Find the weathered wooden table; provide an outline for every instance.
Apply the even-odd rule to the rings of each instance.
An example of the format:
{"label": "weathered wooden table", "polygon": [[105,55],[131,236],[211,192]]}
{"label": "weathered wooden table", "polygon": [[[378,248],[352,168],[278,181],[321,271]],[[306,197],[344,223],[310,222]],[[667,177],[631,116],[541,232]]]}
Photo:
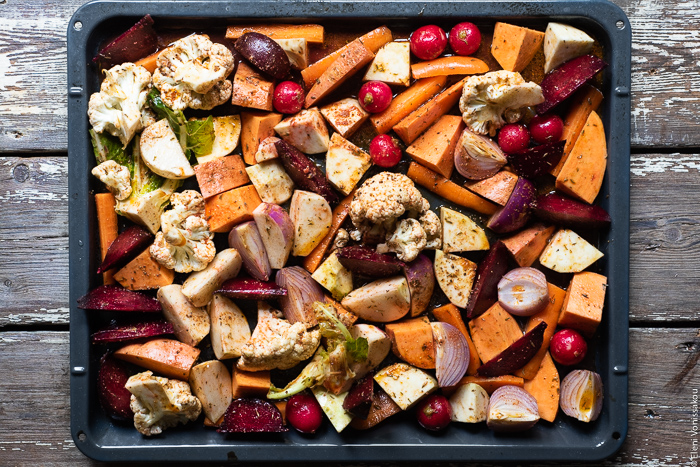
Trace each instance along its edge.
{"label": "weathered wooden table", "polygon": [[[610,464],[653,465],[697,465],[699,446],[698,397],[700,389],[700,307],[696,293],[700,285],[700,173],[700,111],[700,0],[615,0],[628,14],[633,28],[632,193],[629,419],[629,433],[623,448]],[[68,212],[66,134],[66,28],[71,14],[85,0],[0,0],[0,241],[0,465],[92,465],[76,448],[69,433],[68,308]]]}

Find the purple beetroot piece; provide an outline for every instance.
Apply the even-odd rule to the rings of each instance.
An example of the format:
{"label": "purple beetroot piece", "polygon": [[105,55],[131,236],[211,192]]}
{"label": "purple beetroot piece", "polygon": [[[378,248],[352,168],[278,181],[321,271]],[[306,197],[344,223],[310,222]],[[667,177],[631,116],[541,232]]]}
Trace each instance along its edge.
{"label": "purple beetroot piece", "polygon": [[136,312],[158,312],[162,311],[161,304],[157,299],[141,293],[125,289],[119,286],[111,285],[102,285],[89,292],[78,300],[78,308],[93,310]]}
{"label": "purple beetroot piece", "polygon": [[279,286],[273,281],[266,282],[251,278],[239,277],[225,281],[222,285],[216,292],[231,298],[240,299],[265,300],[277,298],[287,295],[287,290]]}
{"label": "purple beetroot piece", "polygon": [[278,408],[270,402],[259,399],[251,398],[234,399],[224,415],[224,419],[221,425],[217,431],[220,433],[275,433],[286,432],[289,430],[284,426],[282,415]]}
{"label": "purple beetroot piece", "polygon": [[365,420],[369,413],[371,407],[374,394],[374,386],[373,373],[369,373],[355,384],[350,390],[343,403],[343,408],[355,416]]}
{"label": "purple beetroot piece", "polygon": [[591,205],[578,201],[572,199],[558,193],[551,193],[537,197],[535,202],[533,212],[536,217],[547,222],[573,228],[606,228],[610,226],[611,219],[608,213],[602,207],[595,205]]}
{"label": "purple beetroot piece", "polygon": [[91,335],[92,343],[107,343],[122,342],[141,338],[154,337],[174,333],[174,329],[171,323],[165,320],[156,320],[154,321],[146,321],[134,323],[126,325],[114,326],[100,330]]}
{"label": "purple beetroot piece", "polygon": [[505,245],[500,241],[496,241],[491,247],[485,258],[479,263],[476,273],[476,281],[470,296],[465,312],[466,318],[472,319],[482,314],[498,300],[498,283],[508,270],[509,251]]}
{"label": "purple beetroot piece", "polygon": [[546,321],[539,324],[516,341],[498,355],[482,365],[477,370],[477,375],[488,377],[496,377],[511,374],[524,366],[538,353],[542,346],[544,338],[544,333],[547,327]]}
{"label": "purple beetroot piece", "polygon": [[339,198],[322,172],[308,157],[292,146],[283,140],[275,142],[275,146],[279,157],[287,172],[296,185],[302,189],[314,192],[323,197],[329,204],[334,205],[339,202]]}
{"label": "purple beetroot piece", "polygon": [[133,413],[130,407],[130,403],[131,393],[124,387],[129,377],[126,366],[123,362],[114,358],[109,354],[105,354],[101,359],[98,374],[98,394],[101,405],[110,417],[121,420],[128,420],[133,419]]}
{"label": "purple beetroot piece", "polygon": [[394,275],[400,273],[404,264],[396,258],[390,255],[378,253],[374,250],[370,248],[362,246],[349,246],[338,249],[336,252],[339,262],[346,268],[352,272],[361,275],[371,277],[384,277]]}
{"label": "purple beetroot piece", "polygon": [[132,225],[126,229],[112,242],[107,251],[105,257],[97,271],[100,274],[112,269],[120,269],[140,254],[153,243],[155,236],[140,226]]}
{"label": "purple beetroot piece", "polygon": [[558,141],[547,143],[518,152],[507,154],[508,161],[516,174],[521,177],[533,178],[548,172],[557,165],[562,156],[566,141]]}
{"label": "purple beetroot piece", "polygon": [[158,42],[156,33],[153,27],[154,22],[150,15],[146,15],[133,26],[114,40],[100,50],[97,55],[93,58],[93,62],[97,63],[101,68],[108,69],[116,65],[126,62],[134,62],[155,52],[157,49]]}
{"label": "purple beetroot piece", "polygon": [[537,106],[537,113],[541,115],[553,108],[570,96],[580,87],[595,76],[597,73],[607,66],[606,62],[599,58],[592,55],[583,55],[569,61],[547,74],[542,81],[540,85],[541,86],[545,101]]}
{"label": "purple beetroot piece", "polygon": [[535,200],[536,191],[534,185],[527,179],[520,177],[517,182],[505,206],[492,215],[486,226],[498,234],[513,232],[520,229],[525,226],[530,217],[531,211],[531,205]]}

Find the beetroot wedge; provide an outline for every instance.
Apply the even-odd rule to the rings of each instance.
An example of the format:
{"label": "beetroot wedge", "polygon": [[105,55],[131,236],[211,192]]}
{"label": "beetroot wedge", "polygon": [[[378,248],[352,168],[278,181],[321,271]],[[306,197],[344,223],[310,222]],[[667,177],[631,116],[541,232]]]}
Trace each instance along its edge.
{"label": "beetroot wedge", "polygon": [[334,205],[340,201],[337,193],[333,189],[325,176],[312,160],[295,148],[283,140],[275,142],[275,146],[279,157],[287,172],[296,185],[302,189],[314,192],[323,197],[329,204]]}
{"label": "beetroot wedge", "polygon": [[238,277],[225,281],[222,285],[216,292],[227,296],[231,298],[238,299],[267,300],[281,297],[287,295],[287,291],[285,288],[278,286],[275,282],[271,281],[266,282],[250,278]]}
{"label": "beetroot wedge", "polygon": [[102,263],[96,272],[100,274],[112,269],[119,269],[127,264],[141,253],[153,243],[155,236],[140,226],[132,225],[125,230],[113,241],[108,250]]}
{"label": "beetroot wedge", "polygon": [[275,433],[286,432],[289,430],[284,426],[282,414],[279,409],[271,403],[260,399],[248,398],[250,399],[234,399],[224,415],[224,419],[217,431],[220,433]]}
{"label": "beetroot wedge", "polygon": [[98,376],[98,394],[101,405],[110,417],[121,420],[126,420],[133,419],[133,413],[130,407],[130,402],[131,394],[125,387],[126,382],[130,376],[124,363],[114,358],[110,354],[106,354],[101,358]]}
{"label": "beetroot wedge", "polygon": [[100,330],[92,334],[91,339],[94,344],[106,343],[123,342],[141,338],[154,337],[174,333],[174,329],[172,324],[165,320],[156,320],[154,321],[146,321],[126,325],[114,326]]}
{"label": "beetroot wedge", "polygon": [[498,234],[513,232],[520,229],[525,226],[529,219],[531,214],[531,206],[535,200],[536,191],[534,185],[524,177],[520,177],[517,182],[505,206],[492,215],[486,226]]}
{"label": "beetroot wedge", "polygon": [[538,352],[541,348],[543,343],[544,333],[547,327],[547,323],[543,321],[527,333],[498,355],[482,365],[477,370],[478,375],[486,377],[496,377],[511,374],[526,365]]}
{"label": "beetroot wedge", "polygon": [[378,253],[373,249],[361,246],[349,246],[337,250],[336,254],[340,263],[346,268],[352,272],[361,275],[371,277],[384,277],[399,274],[402,270],[404,264],[396,258],[390,255]]}
{"label": "beetroot wedge", "polygon": [[611,220],[610,216],[604,209],[599,206],[589,204],[574,200],[558,193],[551,193],[540,196],[536,199],[533,212],[535,216],[547,222],[567,227],[592,229],[597,228],[606,228],[610,226]]}
{"label": "beetroot wedge", "polygon": [[373,373],[370,373],[361,379],[351,388],[343,402],[343,408],[355,416],[365,420],[369,413],[371,407],[374,394],[374,386]]}
{"label": "beetroot wedge", "polygon": [[104,47],[99,52],[92,60],[102,68],[106,69],[125,62],[134,62],[155,52],[157,48],[158,42],[156,33],[153,27],[154,22],[150,15],[146,15],[128,30]]}
{"label": "beetroot wedge", "polygon": [[527,149],[519,152],[508,154],[507,159],[516,174],[521,177],[533,178],[548,172],[557,165],[563,154],[564,148],[566,140],[548,143]]}
{"label": "beetroot wedge", "polygon": [[537,106],[537,112],[541,115],[553,108],[570,96],[580,87],[595,76],[599,72],[607,66],[606,62],[599,58],[592,55],[583,55],[569,61],[547,74],[542,81],[540,85],[545,99],[545,101]]}
{"label": "beetroot wedge", "polygon": [[476,273],[476,281],[471,293],[467,306],[465,310],[465,315],[467,319],[472,319],[479,316],[494,304],[498,299],[498,283],[508,270],[509,251],[505,245],[500,241],[496,241],[491,247],[485,258],[479,263]]}
{"label": "beetroot wedge", "polygon": [[157,299],[139,292],[131,291],[115,285],[102,285],[89,292],[78,300],[78,308],[93,310],[136,312],[158,312],[162,311],[161,304]]}

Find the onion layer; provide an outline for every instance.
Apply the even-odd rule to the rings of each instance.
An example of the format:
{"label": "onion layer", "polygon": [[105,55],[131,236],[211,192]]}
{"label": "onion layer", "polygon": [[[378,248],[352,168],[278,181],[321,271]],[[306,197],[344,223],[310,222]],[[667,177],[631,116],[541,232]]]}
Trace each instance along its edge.
{"label": "onion layer", "polygon": [[549,295],[546,277],[542,272],[530,267],[523,267],[512,270],[503,276],[498,285],[498,296],[499,302],[504,309],[513,315],[522,316],[531,316],[541,311],[546,307],[549,300]]}
{"label": "onion layer", "polygon": [[317,321],[312,307],[314,302],[324,302],[325,298],[321,287],[306,270],[298,266],[284,268],[279,270],[276,276],[276,283],[280,286],[286,288],[288,292],[286,296],[280,298],[279,302],[286,319],[293,324],[297,322],[303,322],[309,327],[316,325]]}
{"label": "onion layer", "polygon": [[460,138],[456,146],[454,154],[454,159],[455,167],[460,174],[465,177],[472,180],[482,180],[490,177],[496,174],[507,162],[505,155],[496,142],[485,136],[481,136],[474,133],[468,129],[465,129]]}
{"label": "onion layer", "polygon": [[602,409],[603,401],[603,385],[602,380],[599,374],[588,370],[574,370],[565,377],[561,384],[560,402],[560,406],[565,414],[584,422],[590,422],[597,419]]}
{"label": "onion layer", "polygon": [[501,387],[494,391],[490,398],[487,421],[487,426],[491,429],[495,431],[511,432],[516,431],[523,431],[528,429],[535,425],[540,418],[536,399],[525,390],[517,386],[509,385]]}
{"label": "onion layer", "polygon": [[431,325],[434,341],[436,361],[436,374],[439,387],[455,386],[465,374],[467,370],[470,359],[470,352],[468,344],[464,335],[454,326],[450,324],[441,322],[432,322]]}
{"label": "onion layer", "polygon": [[266,250],[255,222],[250,221],[235,226],[231,231],[228,238],[230,247],[236,249],[241,256],[244,267],[249,274],[256,279],[263,281],[268,281],[271,273],[271,269]]}

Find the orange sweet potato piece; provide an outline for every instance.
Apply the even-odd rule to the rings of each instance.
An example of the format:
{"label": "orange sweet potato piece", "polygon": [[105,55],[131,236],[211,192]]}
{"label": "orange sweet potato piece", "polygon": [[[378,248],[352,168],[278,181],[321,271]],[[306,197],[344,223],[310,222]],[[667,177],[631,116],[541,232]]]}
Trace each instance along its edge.
{"label": "orange sweet potato piece", "polygon": [[262,203],[257,191],[253,185],[247,185],[242,187],[230,190],[209,198],[205,200],[205,217],[210,227],[210,231],[218,233],[224,232],[228,232],[237,224],[253,219],[252,213],[255,208]]}
{"label": "orange sweet potato piece", "polygon": [[547,245],[547,242],[554,233],[555,227],[551,226],[548,227],[542,224],[536,224],[512,236],[502,240],[520,267],[529,267],[537,260]]}
{"label": "orange sweet potato piece", "polygon": [[414,142],[405,150],[414,160],[445,177],[450,179],[454,166],[454,160],[453,153],[460,136],[465,127],[463,120],[460,116],[448,115],[443,115]]}
{"label": "orange sweet potato piece", "polygon": [[437,76],[439,77],[428,78],[416,81],[413,85],[394,98],[387,109],[370,117],[370,121],[379,135],[380,134],[386,133],[404,118],[442,90],[446,82],[446,76]]}
{"label": "orange sweet potato piece", "polygon": [[114,279],[125,288],[132,290],[142,290],[157,289],[164,286],[172,284],[174,280],[174,271],[166,268],[152,258],[148,249],[128,263],[118,271],[114,273]]}
{"label": "orange sweet potato piece", "polygon": [[307,94],[304,106],[308,108],[318,104],[324,98],[374,58],[374,54],[366,47],[361,42],[356,40],[350,43],[345,51],[341,52],[336,59],[323,73],[315,82]]}
{"label": "orange sweet potato piece", "polygon": [[359,317],[342,306],[342,304],[336,301],[330,296],[328,294],[324,294],[325,302],[333,306],[338,317],[341,322],[348,328],[354,324],[359,318]]}
{"label": "orange sweet potato piece", "polygon": [[601,321],[607,283],[607,277],[591,272],[575,273],[567,290],[558,322],[559,327],[569,327],[580,331],[585,335],[591,338]]}
{"label": "orange sweet potato piece", "polygon": [[224,418],[223,414],[216,422],[212,422],[210,419],[205,416],[204,420],[203,425],[207,427],[219,427],[223,422]]}
{"label": "orange sweet potato piece", "polygon": [[462,94],[462,88],[467,78],[465,78],[433,97],[422,106],[402,119],[393,129],[406,144],[410,144],[439,118],[448,112],[451,108],[457,104]]}
{"label": "orange sweet potato piece", "polygon": [[556,179],[555,188],[564,193],[591,204],[599,193],[602,183],[607,163],[607,150],[605,134],[602,121],[595,111],[591,112],[566,161]]}
{"label": "orange sweet potato piece", "polygon": [[469,327],[474,344],[482,362],[488,362],[523,336],[523,333],[515,319],[507,312],[497,302],[483,314],[469,322]]}
{"label": "orange sweet potato piece", "polygon": [[282,416],[282,422],[285,426],[287,424],[286,415],[286,411],[287,401],[285,400],[278,400],[276,401],[272,401],[273,404],[277,407],[280,412]]}
{"label": "orange sweet potato piece", "polygon": [[516,72],[522,71],[529,63],[541,47],[544,37],[544,33],[530,29],[506,23],[497,22],[494,29],[491,51],[492,55],[496,59],[503,69]]}
{"label": "orange sweet potato piece", "polygon": [[244,62],[239,62],[233,81],[232,100],[232,104],[243,107],[271,111],[273,110],[273,105],[274,81],[269,81],[259,74]]}
{"label": "orange sweet potato piece", "polygon": [[233,154],[193,166],[197,181],[199,185],[201,193],[204,198],[208,198],[228,190],[247,184],[250,180],[245,169],[245,164],[239,155]]}
{"label": "orange sweet potato piece", "polygon": [[467,186],[469,190],[489,200],[502,206],[505,206],[519,178],[516,174],[503,170],[490,177]]}
{"label": "orange sweet potato piece", "polygon": [[465,56],[452,56],[450,57],[443,57],[432,60],[415,63],[411,65],[411,71],[414,79],[419,79],[437,76],[460,75],[471,75],[489,72],[488,64],[478,58]]}
{"label": "orange sweet potato piece", "polygon": [[470,352],[470,362],[467,370],[467,374],[474,375],[481,363],[478,353],[460,313],[459,309],[451,303],[435,309],[432,312],[436,319],[454,326],[465,336]]}
{"label": "orange sweet potato piece", "polygon": [[497,389],[503,386],[510,385],[521,387],[523,387],[525,382],[524,382],[523,378],[510,375],[505,375],[494,377],[472,376],[465,376],[454,386],[442,388],[442,392],[446,397],[450,397],[456,390],[459,386],[471,383],[474,383],[479,385],[490,395]]}
{"label": "orange sweet potato piece", "polygon": [[157,56],[163,51],[158,51],[139,60],[135,62],[135,65],[143,67],[151,73],[154,73],[157,67]]}
{"label": "orange sweet potato piece", "polygon": [[532,379],[538,371],[541,362],[548,350],[550,341],[556,330],[557,324],[564,300],[566,295],[565,291],[558,287],[548,283],[549,302],[545,309],[529,318],[525,326],[525,333],[536,327],[541,322],[547,322],[547,327],[544,333],[542,346],[538,353],[523,367],[515,372],[515,376],[520,376],[527,380]]}
{"label": "orange sweet potato piece", "polygon": [[549,353],[546,351],[536,374],[532,379],[524,382],[523,388],[536,399],[540,417],[546,421],[553,422],[557,414],[559,406],[560,380],[557,369]]}
{"label": "orange sweet potato piece", "polygon": [[330,230],[320,243],[303,259],[303,267],[311,273],[315,272],[323,260],[327,251],[334,239],[338,231],[348,217],[350,204],[355,192],[351,192],[348,196],[341,201],[333,210],[331,226]]}
{"label": "orange sweet potato piece", "polygon": [[421,317],[392,323],[385,324],[385,330],[392,343],[392,350],[394,354],[408,363],[414,366],[425,369],[435,369],[435,351],[431,324],[426,316]]}
{"label": "orange sweet potato piece", "polygon": [[245,397],[254,397],[265,398],[270,388],[271,381],[269,371],[265,371],[251,372],[238,369],[234,366],[232,373],[232,394],[234,399]]}
{"label": "orange sweet potato piece", "polygon": [[200,353],[199,349],[172,339],[153,339],[144,343],[130,344],[114,352],[115,357],[150,370],[161,376],[188,381],[190,371]]}
{"label": "orange sweet potato piece", "polygon": [[306,39],[308,43],[321,44],[324,42],[324,27],[317,24],[305,24],[301,25],[287,24],[249,24],[245,25],[233,25],[228,27],[226,31],[226,39],[237,39],[247,32],[256,32],[267,36],[273,39],[291,39],[302,38]]}
{"label": "orange sweet potato piece", "polygon": [[241,112],[241,123],[242,127],[241,134],[241,143],[242,151],[246,164],[251,165],[256,165],[255,155],[261,142],[268,137],[275,135],[274,128],[282,119],[284,115],[277,113],[270,113],[257,111]]}
{"label": "orange sweet potato piece", "polygon": [[436,194],[459,205],[472,209],[483,214],[491,215],[498,210],[498,206],[484,199],[464,188],[456,184],[445,177],[415,162],[411,162],[406,175],[417,184],[426,188]]}
{"label": "orange sweet potato piece", "polygon": [[[111,193],[100,193],[95,195],[95,199],[101,258],[103,261],[109,247],[118,235],[118,222],[117,215],[114,208],[116,201],[114,197]],[[108,285],[115,284],[116,280],[113,277],[113,271],[111,270],[102,274],[103,278],[103,284]]]}
{"label": "orange sweet potato piece", "polygon": [[589,116],[592,111],[596,111],[603,98],[602,92],[596,88],[590,85],[584,85],[571,99],[572,105],[564,121],[564,125],[561,139],[566,141],[562,157],[557,165],[550,172],[554,177],[558,176],[571,151]]}

